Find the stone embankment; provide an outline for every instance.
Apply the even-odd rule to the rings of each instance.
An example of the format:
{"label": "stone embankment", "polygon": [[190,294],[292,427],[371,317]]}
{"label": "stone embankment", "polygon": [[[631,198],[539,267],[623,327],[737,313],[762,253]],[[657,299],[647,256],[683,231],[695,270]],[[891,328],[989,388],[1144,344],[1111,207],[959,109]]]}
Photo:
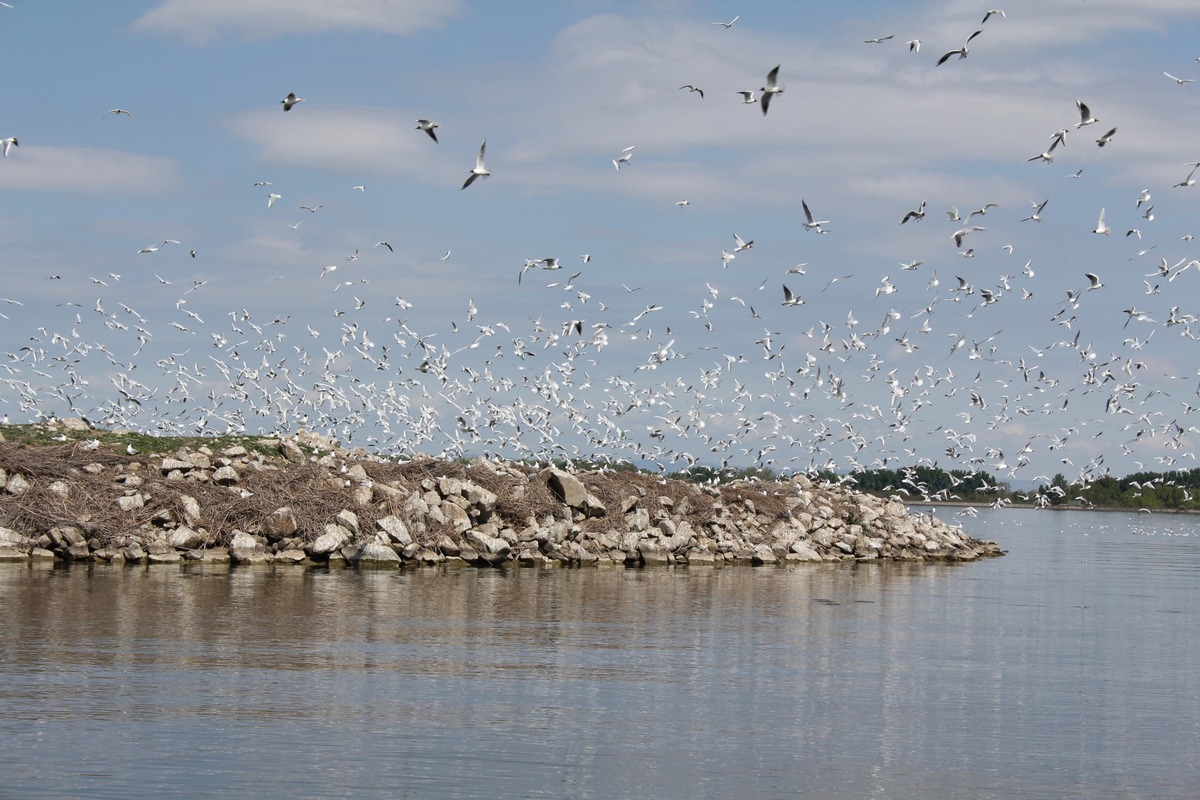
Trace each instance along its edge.
{"label": "stone embankment", "polygon": [[217,449],[202,445],[153,455],[130,452],[133,448],[78,439],[57,446],[0,444],[0,560],[52,559],[119,564],[202,562],[269,564],[391,566],[460,563],[476,565],[707,565],[884,560],[969,560],[1004,554],[995,543],[978,540],[933,516],[910,514],[903,504],[799,477],[786,481],[699,485],[628,471],[579,472],[478,459],[465,463],[426,459],[398,462],[343,448],[325,437],[304,433],[284,439],[263,438]]}

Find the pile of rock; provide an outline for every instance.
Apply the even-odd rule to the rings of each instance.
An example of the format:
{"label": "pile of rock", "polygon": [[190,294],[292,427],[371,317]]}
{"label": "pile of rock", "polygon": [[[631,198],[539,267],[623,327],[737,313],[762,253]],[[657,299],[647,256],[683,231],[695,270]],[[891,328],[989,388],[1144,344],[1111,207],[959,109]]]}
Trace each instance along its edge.
{"label": "pile of rock", "polygon": [[72,465],[39,474],[37,461],[0,448],[0,523],[0,560],[59,559],[73,562],[174,563],[191,560],[243,564],[342,564],[387,566],[456,563],[479,565],[705,565],[866,560],[969,560],[1003,554],[994,543],[977,540],[931,515],[911,515],[902,503],[799,477],[786,481],[701,486],[632,472],[577,472],[476,459],[468,465],[430,460],[398,465],[307,433],[250,450],[238,444],[213,453],[207,446],[159,456],[121,455],[111,447],[102,460],[75,448]]}

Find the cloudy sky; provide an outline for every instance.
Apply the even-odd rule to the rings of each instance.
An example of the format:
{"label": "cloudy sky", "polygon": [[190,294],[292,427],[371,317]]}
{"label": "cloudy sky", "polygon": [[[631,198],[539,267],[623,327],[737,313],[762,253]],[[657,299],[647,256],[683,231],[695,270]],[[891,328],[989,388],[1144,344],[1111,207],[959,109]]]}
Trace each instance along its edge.
{"label": "cloudy sky", "polygon": [[[1198,384],[1200,253],[1200,187],[1188,184],[1200,145],[1200,6],[1190,0],[1011,2],[982,22],[990,7],[960,0],[850,3],[405,0],[190,0],[95,2],[15,0],[0,10],[3,107],[0,136],[17,140],[0,163],[0,412],[16,423],[53,413],[166,432],[321,430],[386,451],[616,458],[674,470],[693,462],[796,469],[929,463],[986,469],[1005,479],[1193,468]],[[759,92],[776,64],[781,87],[766,114],[738,92]],[[489,176],[463,188],[484,139]],[[415,122],[436,120],[436,144]],[[821,226],[804,228],[803,199]],[[1080,100],[1098,121],[1081,127]],[[305,99],[284,113],[288,92]]]}

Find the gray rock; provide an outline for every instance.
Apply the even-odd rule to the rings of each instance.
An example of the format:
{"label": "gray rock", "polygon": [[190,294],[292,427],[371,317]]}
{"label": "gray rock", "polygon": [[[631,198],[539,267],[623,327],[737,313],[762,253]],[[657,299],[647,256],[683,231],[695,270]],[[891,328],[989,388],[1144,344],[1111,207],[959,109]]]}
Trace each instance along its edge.
{"label": "gray rock", "polygon": [[237,471],[232,467],[226,465],[215,470],[212,474],[212,481],[220,485],[227,486],[235,484],[240,480]]}
{"label": "gray rock", "polygon": [[362,544],[348,558],[352,563],[362,566],[374,565],[381,566],[393,565],[400,563],[400,557],[392,547],[378,541],[373,541]]}
{"label": "gray rock", "polygon": [[30,487],[29,481],[19,474],[13,474],[8,479],[5,485],[5,491],[9,494],[17,496],[24,494]]}
{"label": "gray rock", "polygon": [[339,525],[333,524],[327,524],[322,535],[306,548],[309,554],[316,557],[327,556],[340,549],[351,541],[352,533]]}
{"label": "gray rock", "polygon": [[299,528],[299,523],[292,509],[286,506],[278,508],[266,517],[260,524],[261,532],[271,538],[276,539],[293,535]]}
{"label": "gray rock", "polygon": [[179,549],[192,549],[200,547],[206,543],[206,537],[190,527],[182,526],[168,534],[167,541],[171,547]]}
{"label": "gray rock", "polygon": [[587,490],[583,483],[573,475],[564,471],[554,468],[548,468],[542,472],[549,487],[559,500],[573,509],[582,507],[587,500]]}
{"label": "gray rock", "polygon": [[403,520],[396,516],[391,515],[378,519],[376,522],[377,527],[389,537],[390,541],[403,547],[410,545],[413,541],[406,525]]}

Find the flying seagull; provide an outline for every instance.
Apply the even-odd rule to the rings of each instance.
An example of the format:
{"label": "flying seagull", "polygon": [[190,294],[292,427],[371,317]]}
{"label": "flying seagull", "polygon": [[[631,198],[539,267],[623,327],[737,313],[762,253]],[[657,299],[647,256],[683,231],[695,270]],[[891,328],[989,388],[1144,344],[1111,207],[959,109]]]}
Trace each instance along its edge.
{"label": "flying seagull", "polygon": [[692,84],[687,84],[678,88],[681,90],[686,89],[693,93],[698,93],[702,99],[704,97],[704,93],[702,89]]}
{"label": "flying seagull", "polygon": [[438,142],[434,129],[440,126],[438,122],[424,119],[417,119],[417,129],[425,131],[433,141]]}
{"label": "flying seagull", "polygon": [[764,117],[767,113],[771,97],[784,91],[784,87],[777,84],[777,75],[781,65],[777,65],[767,74],[767,85],[760,88],[761,102]]}
{"label": "flying seagull", "polygon": [[133,121],[133,116],[129,111],[119,108],[114,108],[106,111],[102,118],[105,118],[109,115],[113,114],[120,115],[124,115]]}
{"label": "flying seagull", "polygon": [[821,226],[829,223],[829,220],[815,220],[805,200],[802,199],[802,207],[807,221],[802,226],[807,230],[815,230],[819,233],[825,233]]}
{"label": "flying seagull", "polygon": [[614,167],[619,171],[622,163],[628,163],[632,154],[632,150],[636,148],[636,146],[630,146],[623,149],[618,157],[613,160]]}
{"label": "flying seagull", "polygon": [[740,17],[740,14],[728,22],[714,22],[713,24],[719,25],[726,29],[728,29],[732,27]]}
{"label": "flying seagull", "polygon": [[888,35],[886,36],[880,37],[864,40],[864,43],[882,43],[895,37],[892,35]]}
{"label": "flying seagull", "polygon": [[1105,224],[1105,209],[1102,207],[1099,217],[1097,228],[1092,231],[1096,234],[1108,235],[1111,229]]}
{"label": "flying seagull", "polygon": [[298,97],[293,93],[289,93],[284,100],[280,101],[283,106],[283,110],[286,112],[291,110],[294,105],[305,101],[305,98]]}
{"label": "flying seagull", "polygon": [[16,137],[8,137],[0,141],[0,145],[2,145],[3,151],[3,157],[7,158],[11,147],[19,146],[19,143]]}
{"label": "flying seagull", "polygon": [[1099,120],[1093,117],[1088,106],[1081,101],[1077,101],[1077,105],[1080,115],[1081,121],[1074,126],[1078,128],[1098,122]]}
{"label": "flying seagull", "polygon": [[1194,81],[1194,79],[1185,79],[1179,78],[1168,73],[1164,71],[1163,74],[1180,85],[1184,85]]}
{"label": "flying seagull", "polygon": [[485,178],[490,176],[490,171],[486,168],[485,163],[486,140],[483,140],[477,156],[476,165],[462,186],[460,190],[466,188],[474,182],[477,178],[481,177]]}
{"label": "flying seagull", "polygon": [[981,23],[982,24],[986,23],[991,17],[997,15],[1002,18],[1006,18],[1006,13],[1002,10],[993,9],[986,12],[986,13]]}
{"label": "flying seagull", "polygon": [[757,100],[756,100],[754,91],[741,90],[734,93],[742,95],[743,99],[743,104],[756,104]]}
{"label": "flying seagull", "polygon": [[938,60],[936,66],[940,66],[948,60],[954,55],[958,55],[959,60],[965,59],[969,52],[967,46],[972,40],[983,31],[977,30],[968,37],[961,48],[948,51]]}
{"label": "flying seagull", "polygon": [[1114,127],[1095,141],[1099,147],[1103,147],[1110,142],[1117,131],[1117,127]]}

